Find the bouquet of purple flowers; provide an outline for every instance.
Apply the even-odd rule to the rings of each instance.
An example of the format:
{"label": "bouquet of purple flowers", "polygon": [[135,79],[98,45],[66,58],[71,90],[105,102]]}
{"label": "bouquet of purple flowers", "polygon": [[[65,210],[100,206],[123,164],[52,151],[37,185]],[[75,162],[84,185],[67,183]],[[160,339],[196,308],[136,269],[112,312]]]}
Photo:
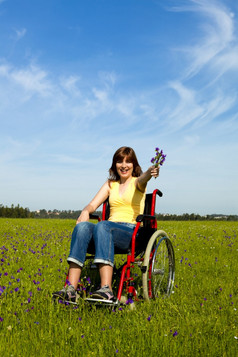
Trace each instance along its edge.
{"label": "bouquet of purple flowers", "polygon": [[165,160],[166,156],[166,155],[163,154],[163,150],[159,150],[159,148],[155,148],[156,156],[151,159],[151,163],[154,164],[155,167],[162,166]]}

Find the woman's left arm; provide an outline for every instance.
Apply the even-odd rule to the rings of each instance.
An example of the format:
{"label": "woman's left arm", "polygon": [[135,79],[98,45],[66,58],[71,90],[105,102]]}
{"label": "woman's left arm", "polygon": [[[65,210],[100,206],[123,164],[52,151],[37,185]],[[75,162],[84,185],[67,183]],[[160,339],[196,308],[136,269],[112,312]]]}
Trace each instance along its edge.
{"label": "woman's left arm", "polygon": [[157,178],[159,175],[159,171],[160,167],[151,166],[140,176],[136,179],[135,184],[138,190],[142,192],[145,192],[146,186],[147,186],[147,182],[153,177]]}

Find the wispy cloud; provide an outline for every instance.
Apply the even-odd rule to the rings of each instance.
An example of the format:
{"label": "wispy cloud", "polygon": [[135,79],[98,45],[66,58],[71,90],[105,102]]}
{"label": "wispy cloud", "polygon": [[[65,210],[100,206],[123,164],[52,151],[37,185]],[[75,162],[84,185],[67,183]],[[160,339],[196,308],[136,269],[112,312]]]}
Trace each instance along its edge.
{"label": "wispy cloud", "polygon": [[[180,11],[195,12],[200,21],[194,24],[200,32],[194,39],[194,44],[190,46],[182,46],[176,50],[180,53],[179,59],[184,65],[178,77],[168,83],[168,87],[174,90],[173,108],[167,113],[170,125],[175,131],[185,127],[196,128],[205,126],[213,120],[218,119],[220,115],[227,112],[236,106],[238,92],[233,90],[228,90],[229,84],[237,78],[238,60],[238,41],[234,31],[234,15],[222,2],[214,0],[209,1],[201,0],[188,0],[185,6],[174,7],[172,11]],[[232,70],[234,74],[234,77],[230,75]]]}
{"label": "wispy cloud", "polygon": [[24,37],[26,35],[27,31],[24,27],[23,29],[17,30],[15,30],[16,34],[16,39],[17,41]]}
{"label": "wispy cloud", "polygon": [[[201,32],[199,39],[193,46],[188,47],[188,46],[181,49],[187,56],[190,62],[190,63],[185,72],[185,79],[194,76],[205,67],[204,66],[208,65],[212,66],[213,61],[219,61],[219,56],[223,56],[225,51],[229,50],[235,40],[234,31],[234,15],[219,1],[213,0],[209,1],[203,0],[190,0],[188,5],[185,7],[181,6],[181,7],[174,8],[174,11],[185,11],[196,12],[196,14],[200,14],[202,23],[200,26]],[[229,61],[227,65],[228,69],[230,66]]]}
{"label": "wispy cloud", "polygon": [[48,81],[48,76],[47,72],[43,70],[38,67],[33,65],[20,69],[13,67],[8,64],[0,65],[0,76],[7,78],[10,81],[19,86],[21,92],[21,89],[25,90],[28,94],[33,93],[31,94],[37,93],[41,95],[41,96],[45,96],[49,94],[52,90],[52,86],[49,80]]}

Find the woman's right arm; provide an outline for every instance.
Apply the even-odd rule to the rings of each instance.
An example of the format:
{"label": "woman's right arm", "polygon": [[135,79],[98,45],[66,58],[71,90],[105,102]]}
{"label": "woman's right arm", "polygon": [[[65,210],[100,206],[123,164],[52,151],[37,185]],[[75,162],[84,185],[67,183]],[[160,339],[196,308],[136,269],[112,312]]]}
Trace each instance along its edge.
{"label": "woman's right arm", "polygon": [[110,190],[109,183],[107,180],[102,187],[100,189],[92,200],[82,211],[76,222],[76,224],[80,223],[81,222],[88,221],[89,219],[89,215],[95,211],[107,198],[109,195]]}

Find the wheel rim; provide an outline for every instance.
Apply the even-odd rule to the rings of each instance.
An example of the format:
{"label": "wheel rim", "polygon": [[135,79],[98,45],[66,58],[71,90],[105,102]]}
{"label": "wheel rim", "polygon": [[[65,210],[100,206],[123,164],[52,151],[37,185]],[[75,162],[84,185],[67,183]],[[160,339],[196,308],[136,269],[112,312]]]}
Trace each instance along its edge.
{"label": "wheel rim", "polygon": [[175,274],[175,260],[173,247],[171,242],[166,233],[162,230],[157,230],[151,237],[147,245],[144,257],[143,266],[142,283],[143,281],[143,295],[146,300],[154,299],[160,296],[169,296],[172,292]]}
{"label": "wheel rim", "polygon": [[174,278],[174,258],[173,249],[172,245],[170,241],[167,237],[162,237],[159,241],[152,253],[152,259],[149,270],[149,282],[148,280],[149,294],[150,298],[156,298],[162,295],[170,295],[172,291]]}

